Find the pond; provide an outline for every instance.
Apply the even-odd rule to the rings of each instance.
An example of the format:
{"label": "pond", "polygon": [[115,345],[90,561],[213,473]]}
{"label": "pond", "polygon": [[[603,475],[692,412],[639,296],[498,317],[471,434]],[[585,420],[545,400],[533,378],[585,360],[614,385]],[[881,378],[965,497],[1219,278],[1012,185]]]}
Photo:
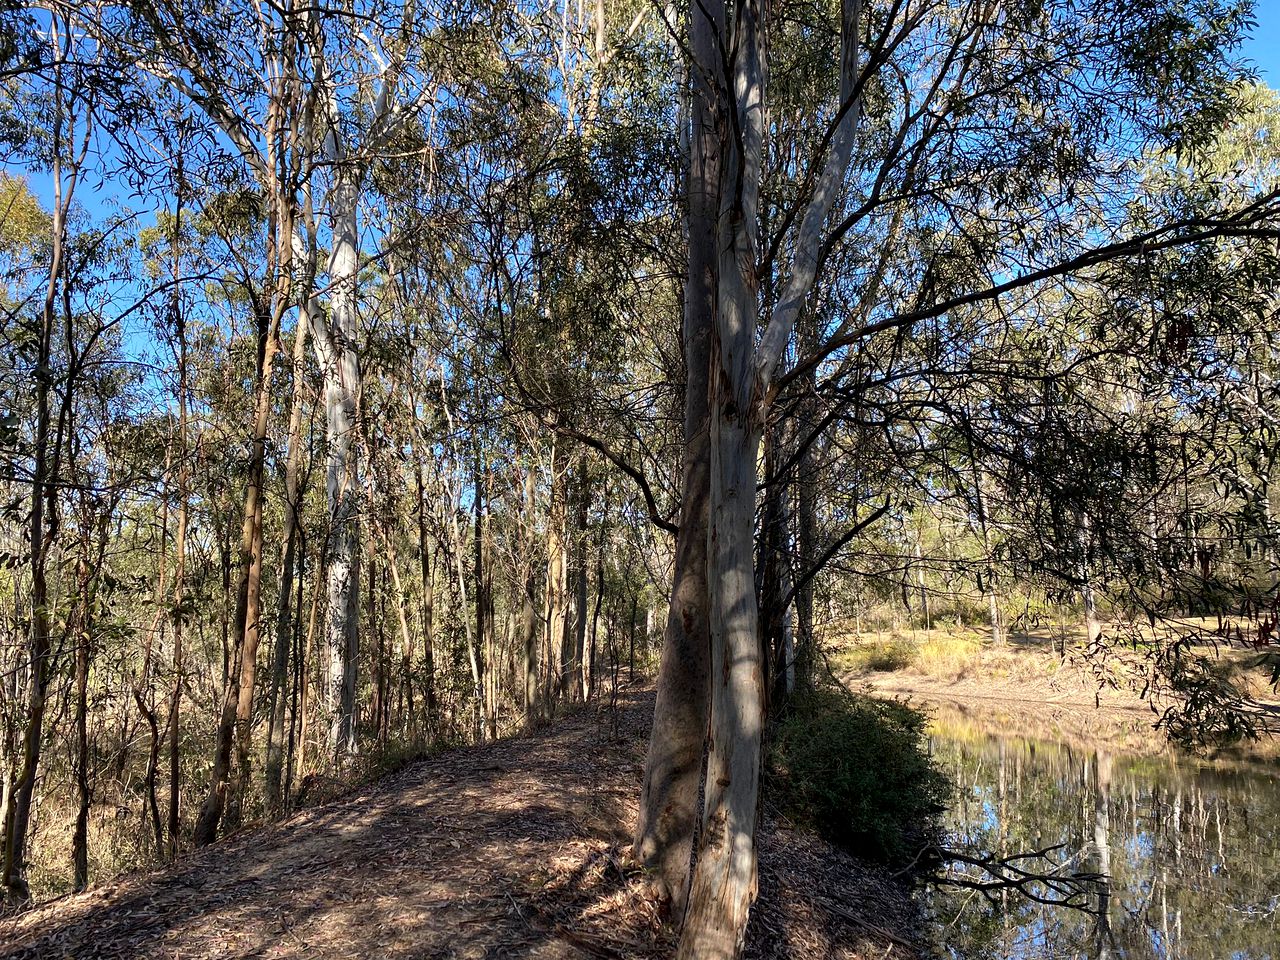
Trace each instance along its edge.
{"label": "pond", "polygon": [[935,705],[931,739],[933,754],[955,782],[955,798],[947,817],[951,848],[1001,856],[1062,844],[1055,857],[1071,871],[1107,875],[1111,880],[1086,883],[1083,893],[1091,912],[1037,903],[1014,892],[994,892],[992,903],[979,891],[931,891],[927,895],[938,956],[960,960],[1038,960],[1079,958],[1267,960],[1280,957],[1280,769],[1273,763],[1204,762],[1153,747],[1145,755],[1126,752],[1107,741],[1025,734],[1025,725],[1006,716]]}

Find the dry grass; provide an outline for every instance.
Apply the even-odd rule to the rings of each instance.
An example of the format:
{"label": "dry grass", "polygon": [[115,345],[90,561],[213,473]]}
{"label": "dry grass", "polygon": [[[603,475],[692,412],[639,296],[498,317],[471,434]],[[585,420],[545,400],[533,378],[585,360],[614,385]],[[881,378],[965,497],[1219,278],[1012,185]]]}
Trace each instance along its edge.
{"label": "dry grass", "polygon": [[[903,632],[876,631],[854,638],[846,638],[835,648],[834,662],[841,671],[864,674],[904,671],[950,679],[960,679],[971,674],[981,662],[994,667],[990,660],[990,643],[973,631],[918,630]],[[1004,666],[1011,668],[1016,664],[1012,656]]]}

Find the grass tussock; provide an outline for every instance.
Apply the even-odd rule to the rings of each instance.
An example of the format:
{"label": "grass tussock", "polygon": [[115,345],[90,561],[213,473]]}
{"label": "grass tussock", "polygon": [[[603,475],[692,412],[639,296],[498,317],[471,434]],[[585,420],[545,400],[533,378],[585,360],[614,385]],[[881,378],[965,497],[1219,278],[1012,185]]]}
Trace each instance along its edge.
{"label": "grass tussock", "polygon": [[926,675],[955,680],[961,679],[973,671],[990,646],[977,635],[969,632],[936,631],[919,631],[913,636],[897,633],[850,641],[842,645],[838,657],[841,667],[856,673],[892,672],[907,670]]}
{"label": "grass tussock", "polygon": [[985,647],[982,641],[968,634],[931,633],[919,644],[914,661],[915,668],[924,674],[952,679],[960,679],[967,675],[982,656]]}

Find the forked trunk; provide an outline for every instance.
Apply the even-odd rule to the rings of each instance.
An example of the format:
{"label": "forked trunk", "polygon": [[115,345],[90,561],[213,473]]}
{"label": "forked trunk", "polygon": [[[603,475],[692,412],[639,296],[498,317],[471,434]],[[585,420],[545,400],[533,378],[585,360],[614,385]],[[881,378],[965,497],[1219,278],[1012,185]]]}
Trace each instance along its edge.
{"label": "forked trunk", "polygon": [[[839,117],[795,236],[788,280],[758,341],[759,193],[762,181],[766,124],[764,95],[767,85],[766,5],[758,0],[740,0],[722,49],[734,50],[728,74],[717,85],[717,100],[734,123],[722,122],[719,219],[713,358],[710,366],[711,458],[707,570],[710,589],[711,681],[710,735],[698,853],[678,957],[682,960],[731,960],[740,953],[756,888],[756,833],[765,705],[753,552],[757,459],[763,426],[767,419],[772,379],[819,269],[822,230],[848,169],[858,114],[855,83],[860,16],[859,0],[844,0],[841,6],[841,88]],[[720,64],[715,56],[700,61],[700,72],[714,76]],[[694,24],[701,22],[702,4],[694,4]]]}

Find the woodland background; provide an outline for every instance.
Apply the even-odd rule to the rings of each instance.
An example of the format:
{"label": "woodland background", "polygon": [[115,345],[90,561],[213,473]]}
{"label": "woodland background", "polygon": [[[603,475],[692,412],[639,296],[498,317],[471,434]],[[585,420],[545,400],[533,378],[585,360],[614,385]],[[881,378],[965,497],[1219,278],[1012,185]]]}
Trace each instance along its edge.
{"label": "woodland background", "polygon": [[[428,751],[503,737],[654,672],[665,637],[692,632],[680,569],[710,580],[713,644],[721,576],[682,541],[705,436],[687,398],[711,394],[719,439],[741,415],[760,442],[730,485],[720,451],[709,490],[748,487],[745,591],[758,601],[762,716],[827,671],[825,649],[868,626],[978,624],[996,643],[1039,622],[1082,623],[1082,651],[1137,634],[1112,625],[1172,624],[1134,647],[1151,658],[1154,681],[1198,705],[1176,732],[1204,740],[1253,732],[1237,692],[1214,671],[1203,631],[1228,616],[1277,623],[1277,197],[1280,101],[1239,52],[1255,16],[1247,2],[932,2],[730,4],[727,15],[640,2],[264,3],[135,0],[0,8],[0,129],[9,159],[0,180],[0,746],[7,895],[45,897],[159,860]],[[771,367],[747,407],[715,406],[738,359],[710,377],[690,324],[700,238],[745,244],[748,366]],[[715,107],[725,74],[768,91],[752,168],[750,98]],[[734,293],[717,267],[715,356],[737,358],[722,317]],[[724,226],[730,186],[745,197],[747,229]],[[767,70],[742,51],[767,50]]]}

